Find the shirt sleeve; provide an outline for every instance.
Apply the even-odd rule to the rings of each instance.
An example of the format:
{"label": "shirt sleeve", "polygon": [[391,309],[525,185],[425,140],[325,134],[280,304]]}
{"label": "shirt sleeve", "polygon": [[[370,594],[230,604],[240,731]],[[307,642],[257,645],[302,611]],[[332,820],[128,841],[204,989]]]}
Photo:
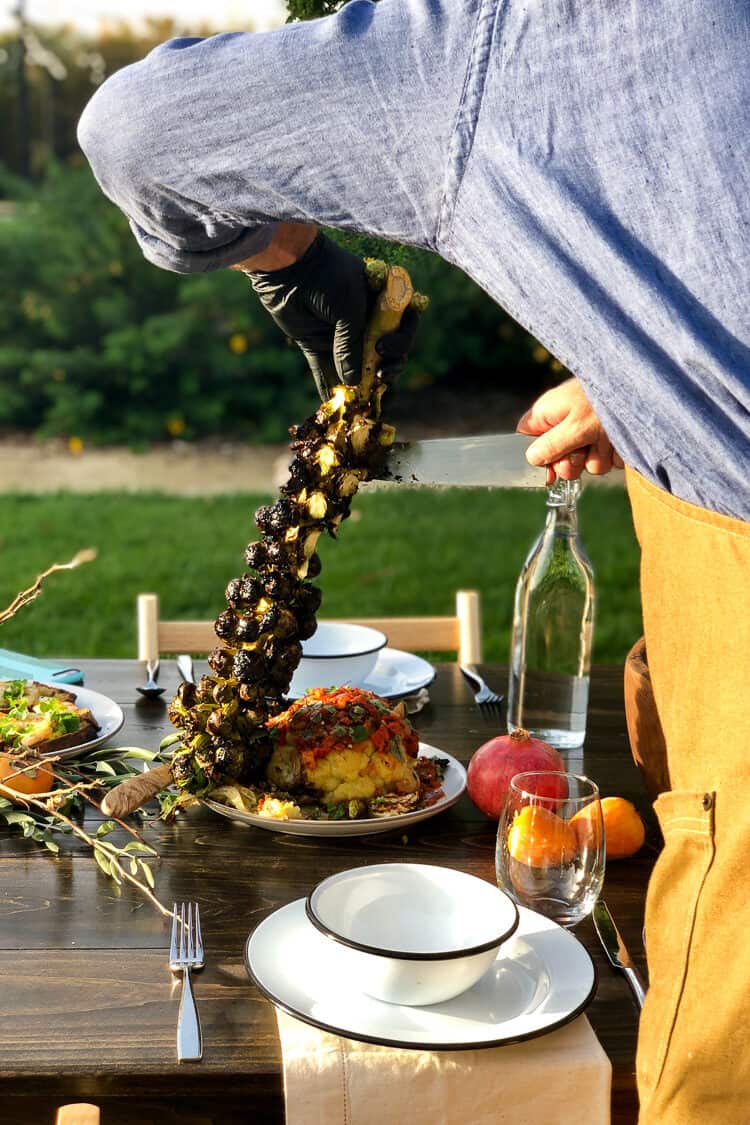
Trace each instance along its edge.
{"label": "shirt sleeve", "polygon": [[230,33],[204,39],[176,38],[110,77],[89,102],[79,124],[79,141],[105,194],[124,211],[147,259],[161,267],[185,274],[230,266],[262,250],[271,239],[275,221],[315,222],[338,228],[365,232],[434,249],[451,137],[456,125],[480,0],[457,4],[452,0],[352,0],[336,15],[263,33]]}

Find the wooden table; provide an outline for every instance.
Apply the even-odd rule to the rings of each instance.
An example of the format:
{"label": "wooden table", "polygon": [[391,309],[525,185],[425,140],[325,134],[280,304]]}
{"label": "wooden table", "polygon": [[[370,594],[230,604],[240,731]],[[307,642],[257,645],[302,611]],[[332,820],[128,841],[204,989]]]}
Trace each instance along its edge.
{"label": "wooden table", "polygon": [[[455,867],[492,881],[494,877],[494,827],[464,796],[455,807],[402,833],[324,840],[289,836],[236,825],[204,809],[190,810],[171,825],[156,823],[151,831],[162,860],[156,872],[156,892],[163,902],[198,899],[202,914],[207,966],[195,980],[206,1051],[202,1063],[178,1065],[174,1054],[178,992],[167,967],[168,929],[164,919],[136,893],[118,889],[97,869],[86,846],[75,843],[58,858],[14,833],[0,830],[0,1068],[3,1122],[11,1125],[51,1124],[55,1105],[83,1099],[102,1105],[104,1125],[180,1121],[181,1125],[283,1122],[283,1092],[273,1009],[249,980],[242,959],[247,934],[275,908],[305,895],[317,881],[337,871],[370,862],[407,859]],[[634,1069],[637,1011],[624,978],[609,968],[588,918],[575,931],[593,955],[599,976],[598,993],[587,1014],[613,1064],[613,1122],[636,1121]],[[628,797],[647,815],[647,801],[628,751],[619,668],[599,668],[593,673],[586,755],[575,764],[600,783],[602,793]],[[499,730],[501,723],[481,715],[455,665],[442,665],[431,689],[431,704],[414,719],[422,738],[466,762],[476,747]],[[168,728],[165,703],[144,701],[135,692],[142,671],[133,661],[81,661],[88,687],[116,699],[124,708],[127,722],[114,744],[155,747]],[[640,958],[644,891],[656,848],[656,831],[650,818],[649,842],[636,859],[611,864],[606,876],[605,895],[632,953]],[[161,680],[169,699],[179,680],[173,662],[164,661]],[[485,667],[491,684],[505,684],[505,668]]]}

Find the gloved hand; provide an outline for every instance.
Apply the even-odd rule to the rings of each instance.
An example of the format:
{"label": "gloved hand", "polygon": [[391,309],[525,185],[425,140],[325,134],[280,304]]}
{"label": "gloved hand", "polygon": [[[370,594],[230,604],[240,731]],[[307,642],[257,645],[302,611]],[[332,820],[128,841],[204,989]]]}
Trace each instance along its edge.
{"label": "gloved hand", "polygon": [[[251,285],[281,331],[296,342],[304,354],[314,378],[321,400],[326,401],[336,383],[356,384],[361,376],[362,342],[369,310],[375,296],[370,289],[362,260],[336,244],[321,232],[298,261],[282,269],[265,272],[247,272]],[[382,337],[377,346],[383,360],[381,371],[384,378],[393,379],[405,366],[407,352],[414,339],[419,314],[406,312],[399,329]]]}

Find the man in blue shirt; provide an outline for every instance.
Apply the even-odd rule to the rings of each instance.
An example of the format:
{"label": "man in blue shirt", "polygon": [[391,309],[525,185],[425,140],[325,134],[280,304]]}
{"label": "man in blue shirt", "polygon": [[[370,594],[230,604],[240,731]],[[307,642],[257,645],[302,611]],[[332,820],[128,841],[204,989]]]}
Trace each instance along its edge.
{"label": "man in blue shirt", "polygon": [[566,477],[608,470],[620,454],[625,463],[643,559],[642,594],[651,678],[668,749],[671,790],[656,802],[666,841],[649,893],[647,931],[651,985],[642,1020],[638,1067],[643,1121],[660,1125],[741,1121],[750,1102],[749,1006],[741,906],[749,886],[745,840],[744,746],[750,725],[743,706],[750,632],[746,576],[750,562],[750,128],[750,8],[738,0],[459,0],[352,0],[337,15],[269,32],[174,40],[109,78],[82,115],[79,138],[103,189],[125,212],[148,260],[181,273],[232,267],[244,270],[273,316],[302,346],[319,387],[355,377],[364,313],[362,267],[317,233],[316,224],[369,233],[434,250],[466,272],[577,376],[535,403],[520,427],[539,436],[531,456]]}

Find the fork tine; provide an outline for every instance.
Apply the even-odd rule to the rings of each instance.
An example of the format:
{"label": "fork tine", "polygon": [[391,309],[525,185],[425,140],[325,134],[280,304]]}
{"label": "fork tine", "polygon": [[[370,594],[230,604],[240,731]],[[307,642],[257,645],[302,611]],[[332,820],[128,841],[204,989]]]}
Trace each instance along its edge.
{"label": "fork tine", "polygon": [[171,933],[170,956],[170,963],[175,963],[178,955],[177,938],[177,904],[173,902],[173,913]]}
{"label": "fork tine", "polygon": [[189,964],[194,960],[193,922],[193,906],[192,902],[189,902],[187,908],[187,958]]}
{"label": "fork tine", "polygon": [[203,950],[199,909],[197,901],[194,906],[194,919],[195,941],[195,957],[197,961],[203,961]]}
{"label": "fork tine", "polygon": [[180,909],[180,932],[179,955],[179,960],[184,962],[185,958],[185,934],[186,918],[185,903],[183,902]]}

